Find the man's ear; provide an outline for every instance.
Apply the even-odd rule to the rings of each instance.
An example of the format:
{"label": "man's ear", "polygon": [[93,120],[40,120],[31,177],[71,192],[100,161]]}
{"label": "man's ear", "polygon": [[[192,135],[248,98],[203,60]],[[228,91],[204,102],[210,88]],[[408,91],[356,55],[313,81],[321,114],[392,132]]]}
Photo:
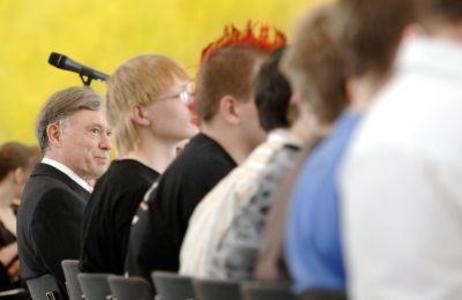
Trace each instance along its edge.
{"label": "man's ear", "polygon": [[20,168],[16,168],[13,172],[14,172],[14,182],[17,184],[22,184],[24,183],[26,179],[26,175],[23,168],[19,167]]}
{"label": "man's ear", "polygon": [[151,122],[146,116],[143,110],[143,108],[139,105],[135,105],[132,107],[131,116],[131,120],[136,124],[140,126],[148,126],[152,123]]}
{"label": "man's ear", "polygon": [[220,113],[227,122],[236,125],[240,123],[240,119],[237,106],[238,106],[238,100],[233,97],[229,95],[224,95],[226,96],[222,97],[219,103],[219,109]]}
{"label": "man's ear", "polygon": [[59,122],[55,122],[50,124],[46,127],[46,135],[47,133],[48,142],[50,145],[54,145],[56,147],[60,147],[62,138],[62,131],[60,127]]}

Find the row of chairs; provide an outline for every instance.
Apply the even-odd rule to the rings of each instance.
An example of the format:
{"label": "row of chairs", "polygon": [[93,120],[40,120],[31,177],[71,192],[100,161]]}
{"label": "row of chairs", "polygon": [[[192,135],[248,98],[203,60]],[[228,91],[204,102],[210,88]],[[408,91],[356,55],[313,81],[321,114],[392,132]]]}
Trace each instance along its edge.
{"label": "row of chairs", "polygon": [[[79,273],[78,260],[64,260],[62,265],[66,281],[66,286],[70,300],[150,300],[156,299],[161,300],[288,300],[298,299],[292,293],[289,286],[279,283],[223,281],[199,279],[179,275],[175,273],[156,271],[152,273],[152,281],[157,291],[157,295],[154,294],[151,284],[143,278],[118,276],[109,274],[93,273]],[[51,275],[45,275],[36,280],[27,282],[33,300],[60,300],[59,288]],[[311,300],[340,299],[345,298],[325,298],[323,292],[319,296],[315,293],[302,298]]]}
{"label": "row of chairs", "polygon": [[[224,300],[230,299],[235,300],[241,299],[252,300],[258,300],[262,299],[269,300],[295,300],[288,286],[280,284],[267,284],[256,282],[246,282],[241,284],[237,282],[195,279],[169,272],[156,271],[152,273],[152,281],[157,290],[157,294],[156,298],[160,300],[190,300],[194,299],[203,300],[213,300],[217,299]],[[118,300],[150,300],[154,299],[154,294],[149,282],[142,278],[134,277],[125,278],[127,277],[105,274],[79,273],[78,266],[78,261],[67,260],[62,262],[65,278],[70,300],[81,300],[82,295],[87,300],[104,300],[112,297]]]}

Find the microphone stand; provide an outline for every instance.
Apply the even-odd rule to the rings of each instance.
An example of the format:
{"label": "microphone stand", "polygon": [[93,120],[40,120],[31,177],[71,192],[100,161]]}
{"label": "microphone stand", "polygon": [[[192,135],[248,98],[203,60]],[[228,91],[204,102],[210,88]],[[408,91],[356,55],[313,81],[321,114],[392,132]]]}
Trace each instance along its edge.
{"label": "microphone stand", "polygon": [[104,82],[104,81],[98,79],[90,75],[92,74],[86,68],[82,68],[81,73],[80,71],[79,76],[82,81],[85,87],[86,86],[90,86],[93,79],[96,79],[97,81]]}

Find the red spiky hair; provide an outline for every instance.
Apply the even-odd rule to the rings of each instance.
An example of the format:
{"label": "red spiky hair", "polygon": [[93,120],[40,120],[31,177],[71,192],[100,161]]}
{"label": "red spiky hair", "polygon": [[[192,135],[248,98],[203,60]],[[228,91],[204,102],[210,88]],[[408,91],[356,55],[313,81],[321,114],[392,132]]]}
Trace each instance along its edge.
{"label": "red spiky hair", "polygon": [[[220,38],[210,44],[202,50],[200,65],[206,61],[217,52],[221,49],[231,46],[241,46],[253,48],[269,53],[271,53],[276,50],[285,46],[286,44],[286,37],[284,33],[268,25],[261,24],[248,20],[246,29],[244,31],[240,31],[232,24],[228,26],[225,26],[223,34]],[[260,25],[260,31],[258,37],[255,29],[257,25]],[[274,32],[272,39],[271,37],[271,33]]]}

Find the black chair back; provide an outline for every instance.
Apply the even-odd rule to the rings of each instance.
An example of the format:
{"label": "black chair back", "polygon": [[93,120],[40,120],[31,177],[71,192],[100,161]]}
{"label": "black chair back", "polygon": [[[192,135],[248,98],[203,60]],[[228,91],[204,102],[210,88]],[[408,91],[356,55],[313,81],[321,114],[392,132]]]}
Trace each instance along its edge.
{"label": "black chair back", "polygon": [[65,282],[68,294],[70,300],[82,300],[82,291],[77,277],[80,272],[79,269],[79,260],[63,260],[61,263],[63,269],[66,282]]}
{"label": "black chair back", "polygon": [[183,276],[176,273],[159,271],[154,271],[151,275],[152,279],[158,295],[161,300],[190,300],[195,299],[194,295],[194,291],[192,286],[192,282],[191,278],[187,276]]}
{"label": "black chair back", "polygon": [[0,292],[0,299],[3,300],[31,300],[31,298],[30,294],[26,289],[22,288],[14,288],[16,289],[5,290]]}
{"label": "black chair back", "polygon": [[245,282],[241,284],[241,290],[244,300],[297,300],[296,296],[292,292],[289,285],[287,284],[276,282]]}
{"label": "black chair back", "polygon": [[117,300],[150,300],[154,299],[154,295],[150,283],[143,278],[137,277],[125,277],[112,275],[108,277],[108,283],[113,296]]}
{"label": "black chair back", "polygon": [[54,277],[50,274],[46,274],[34,279],[27,280],[26,283],[28,287],[31,296],[33,300],[61,300],[65,298],[60,293],[59,287]]}
{"label": "black chair back", "polygon": [[107,279],[110,274],[102,273],[79,273],[78,277],[83,294],[84,300],[108,300],[112,299],[111,291],[108,284]]}
{"label": "black chair back", "polygon": [[203,279],[193,279],[194,292],[196,296],[195,300],[237,300],[241,299],[240,287],[238,282],[234,281],[223,281]]}
{"label": "black chair back", "polygon": [[345,291],[339,290],[317,290],[313,291],[307,292],[299,296],[299,300],[347,300],[347,296]]}

